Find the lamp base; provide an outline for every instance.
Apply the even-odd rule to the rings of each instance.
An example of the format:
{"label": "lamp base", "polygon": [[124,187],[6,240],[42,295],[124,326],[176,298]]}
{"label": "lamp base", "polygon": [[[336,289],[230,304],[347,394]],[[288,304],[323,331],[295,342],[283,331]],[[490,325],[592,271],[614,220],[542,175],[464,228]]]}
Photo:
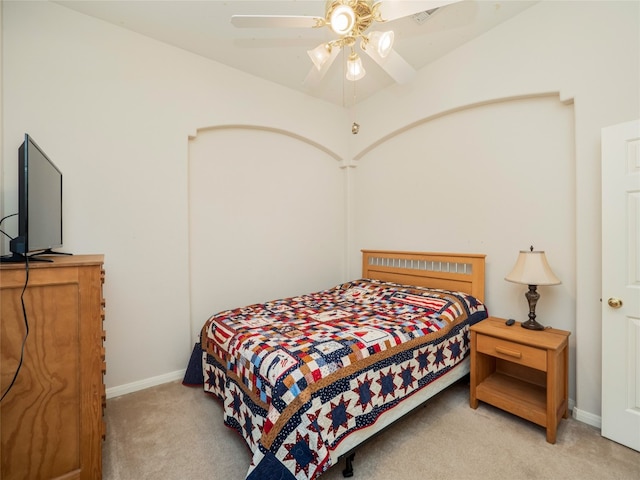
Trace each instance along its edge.
{"label": "lamp base", "polygon": [[528,285],[528,290],[525,294],[526,299],[527,298],[529,306],[529,319],[521,324],[522,328],[533,330],[543,330],[546,328],[544,326],[538,323],[535,319],[536,318],[535,309],[537,302],[540,296],[537,291],[537,285]]}
{"label": "lamp base", "polygon": [[540,324],[537,321],[530,319],[526,321],[522,323],[521,322],[521,327],[524,328],[531,330],[544,330],[545,328],[544,326]]}

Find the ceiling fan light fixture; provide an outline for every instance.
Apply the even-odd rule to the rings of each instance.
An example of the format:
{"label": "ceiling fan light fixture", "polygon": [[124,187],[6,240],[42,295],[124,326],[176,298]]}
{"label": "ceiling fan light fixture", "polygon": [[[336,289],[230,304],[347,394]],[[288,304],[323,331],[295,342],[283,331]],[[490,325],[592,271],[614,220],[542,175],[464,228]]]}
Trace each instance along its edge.
{"label": "ceiling fan light fixture", "polygon": [[339,4],[331,12],[329,18],[329,24],[334,32],[339,35],[345,35],[352,31],[356,22],[356,16],[354,11],[350,6]]}
{"label": "ceiling fan light fixture", "polygon": [[391,51],[393,46],[394,40],[394,31],[379,32],[381,31],[374,31],[369,34],[369,40],[375,48],[380,57],[386,58]]}
{"label": "ceiling fan light fixture", "polygon": [[347,80],[352,81],[357,81],[365,76],[366,72],[363,66],[362,61],[358,55],[355,52],[351,53],[347,62],[347,71],[346,76]]}
{"label": "ceiling fan light fixture", "polygon": [[319,45],[315,48],[307,51],[308,54],[317,70],[321,70],[324,65],[330,57],[331,51],[331,47],[328,43],[324,43]]}

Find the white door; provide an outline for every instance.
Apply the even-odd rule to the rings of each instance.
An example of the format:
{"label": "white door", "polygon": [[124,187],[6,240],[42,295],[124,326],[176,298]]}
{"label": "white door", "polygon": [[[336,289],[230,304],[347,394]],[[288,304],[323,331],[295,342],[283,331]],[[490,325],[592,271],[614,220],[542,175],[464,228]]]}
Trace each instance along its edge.
{"label": "white door", "polygon": [[640,452],[640,121],[634,121],[602,129],[602,136],[602,435]]}

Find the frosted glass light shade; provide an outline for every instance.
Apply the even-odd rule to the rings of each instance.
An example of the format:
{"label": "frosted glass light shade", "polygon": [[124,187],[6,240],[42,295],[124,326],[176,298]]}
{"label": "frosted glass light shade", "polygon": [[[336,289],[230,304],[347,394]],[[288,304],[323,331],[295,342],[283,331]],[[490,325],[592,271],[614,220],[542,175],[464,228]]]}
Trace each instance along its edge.
{"label": "frosted glass light shade", "polygon": [[369,34],[369,40],[372,44],[376,50],[380,57],[384,58],[388,56],[392,49],[394,40],[394,32],[392,31],[382,32],[378,31],[374,31]]}
{"label": "frosted glass light shade", "polygon": [[316,48],[307,51],[308,54],[317,70],[321,70],[321,69],[330,57],[331,47],[326,44],[320,44]]}
{"label": "frosted glass light shade", "polygon": [[347,65],[347,71],[346,76],[347,80],[353,81],[357,81],[365,76],[366,72],[362,64],[362,60],[360,58],[357,54],[352,54],[349,58]]}
{"label": "frosted glass light shade", "polygon": [[339,35],[344,35],[350,32],[354,27],[356,19],[355,13],[352,8],[346,5],[339,5],[330,13],[330,25],[332,30]]}
{"label": "frosted glass light shade", "polygon": [[512,270],[505,278],[505,280],[516,283],[531,285],[556,285],[562,283],[553,272],[548,263],[544,251],[520,251],[515,265]]}

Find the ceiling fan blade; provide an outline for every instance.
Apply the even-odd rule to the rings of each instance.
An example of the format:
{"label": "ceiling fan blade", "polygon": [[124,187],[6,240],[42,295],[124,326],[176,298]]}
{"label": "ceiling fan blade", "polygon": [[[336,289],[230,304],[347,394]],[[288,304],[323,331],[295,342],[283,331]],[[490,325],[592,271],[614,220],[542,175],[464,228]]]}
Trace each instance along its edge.
{"label": "ceiling fan blade", "polygon": [[330,56],[319,71],[314,65],[307,75],[303,83],[306,87],[313,87],[317,86],[324,77],[337,57],[340,53],[342,49],[340,48],[333,48],[330,53]]}
{"label": "ceiling fan blade", "polygon": [[324,24],[324,19],[320,17],[308,16],[289,16],[267,15],[233,15],[230,22],[235,26],[241,28],[310,28],[319,27]]}
{"label": "ceiling fan blade", "polygon": [[413,0],[409,1],[405,0],[381,0],[378,4],[378,10],[383,20],[389,21],[445,6],[449,4],[456,3],[462,0]]}
{"label": "ceiling fan blade", "polygon": [[403,84],[407,83],[413,79],[417,73],[413,67],[402,57],[394,50],[391,50],[385,58],[381,57],[374,48],[372,48],[363,50],[379,65],[399,84]]}

